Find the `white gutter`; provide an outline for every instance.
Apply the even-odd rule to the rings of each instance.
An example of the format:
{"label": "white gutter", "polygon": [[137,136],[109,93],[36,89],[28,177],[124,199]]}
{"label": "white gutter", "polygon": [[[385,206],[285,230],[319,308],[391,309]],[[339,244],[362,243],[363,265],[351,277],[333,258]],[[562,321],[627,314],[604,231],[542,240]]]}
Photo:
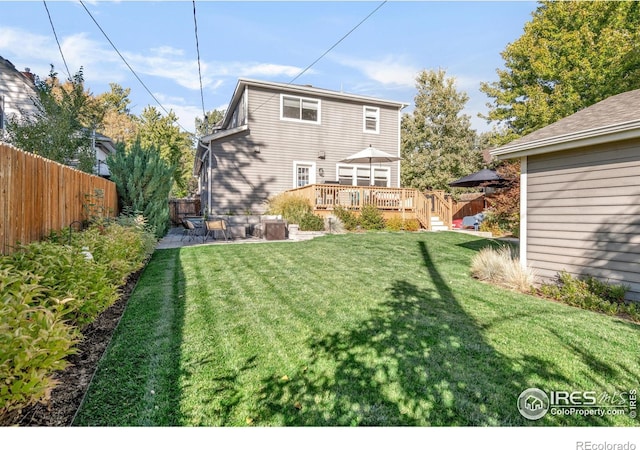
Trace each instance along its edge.
{"label": "white gutter", "polygon": [[231,135],[245,131],[249,129],[248,125],[242,125],[242,126],[222,131],[212,134],[200,138],[200,142],[203,144],[210,144],[210,142],[214,140],[218,140]]}
{"label": "white gutter", "polygon": [[207,184],[208,182],[207,190],[208,194],[207,205],[207,211],[209,214],[212,210],[211,202],[212,196],[211,190],[212,186],[211,177],[212,179],[212,168],[211,170],[212,164],[212,155],[211,144],[210,142],[207,151],[208,155],[207,168],[206,167],[207,173]]}

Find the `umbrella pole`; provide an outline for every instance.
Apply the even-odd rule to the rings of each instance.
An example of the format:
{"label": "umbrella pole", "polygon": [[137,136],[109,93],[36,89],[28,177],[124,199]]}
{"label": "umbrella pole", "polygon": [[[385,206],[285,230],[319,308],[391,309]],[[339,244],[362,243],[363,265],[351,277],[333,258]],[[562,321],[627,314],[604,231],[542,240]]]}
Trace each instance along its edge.
{"label": "umbrella pole", "polygon": [[373,182],[372,165],[372,158],[369,158],[370,164],[370,186],[373,186],[374,183]]}

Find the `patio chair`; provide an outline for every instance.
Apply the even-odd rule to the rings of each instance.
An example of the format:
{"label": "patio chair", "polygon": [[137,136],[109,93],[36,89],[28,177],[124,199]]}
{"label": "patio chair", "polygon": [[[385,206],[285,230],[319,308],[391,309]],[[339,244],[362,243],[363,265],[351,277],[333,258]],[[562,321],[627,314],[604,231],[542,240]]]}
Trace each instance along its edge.
{"label": "patio chair", "polygon": [[226,241],[229,239],[226,231],[227,229],[226,221],[223,219],[215,219],[213,220],[206,220],[205,223],[206,232],[205,237],[205,242],[210,235],[215,241],[215,231],[221,231]]}
{"label": "patio chair", "polygon": [[182,237],[181,240],[188,236],[190,241],[196,237],[196,228],[194,224],[191,221],[187,220],[183,220],[182,224],[185,228],[185,232],[184,232]]}

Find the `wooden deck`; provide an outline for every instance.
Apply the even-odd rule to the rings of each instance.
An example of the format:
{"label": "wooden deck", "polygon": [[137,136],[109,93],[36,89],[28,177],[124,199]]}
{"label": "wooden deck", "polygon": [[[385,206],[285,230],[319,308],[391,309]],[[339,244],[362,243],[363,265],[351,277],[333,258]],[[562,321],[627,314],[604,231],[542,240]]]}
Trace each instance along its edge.
{"label": "wooden deck", "polygon": [[399,216],[405,219],[416,218],[424,229],[431,230],[432,218],[437,217],[447,226],[451,229],[452,221],[452,202],[450,197],[445,195],[444,191],[436,191],[422,192],[416,189],[406,188],[390,188],[371,186],[352,186],[328,184],[315,184],[287,191],[287,195],[299,196],[307,199],[314,208],[314,212],[319,215],[325,216],[333,213],[333,209],[338,205],[354,211],[359,211],[365,204],[373,204],[382,212],[385,218]]}

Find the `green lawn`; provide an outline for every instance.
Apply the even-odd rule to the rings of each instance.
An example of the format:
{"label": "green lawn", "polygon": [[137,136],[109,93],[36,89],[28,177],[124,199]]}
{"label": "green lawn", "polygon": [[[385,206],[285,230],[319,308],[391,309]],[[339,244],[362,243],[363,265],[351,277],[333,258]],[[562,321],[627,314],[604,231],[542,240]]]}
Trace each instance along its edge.
{"label": "green lawn", "polygon": [[637,389],[640,378],[639,325],[506,290],[476,281],[469,276],[470,258],[489,241],[458,233],[371,233],[327,236],[306,242],[203,246],[156,251],[136,289],[74,424],[79,425],[200,425],[204,426],[359,425],[395,426],[508,425],[638,425],[638,419],[615,417],[546,416],[537,422],[522,418],[515,405],[524,388],[612,393]]}

